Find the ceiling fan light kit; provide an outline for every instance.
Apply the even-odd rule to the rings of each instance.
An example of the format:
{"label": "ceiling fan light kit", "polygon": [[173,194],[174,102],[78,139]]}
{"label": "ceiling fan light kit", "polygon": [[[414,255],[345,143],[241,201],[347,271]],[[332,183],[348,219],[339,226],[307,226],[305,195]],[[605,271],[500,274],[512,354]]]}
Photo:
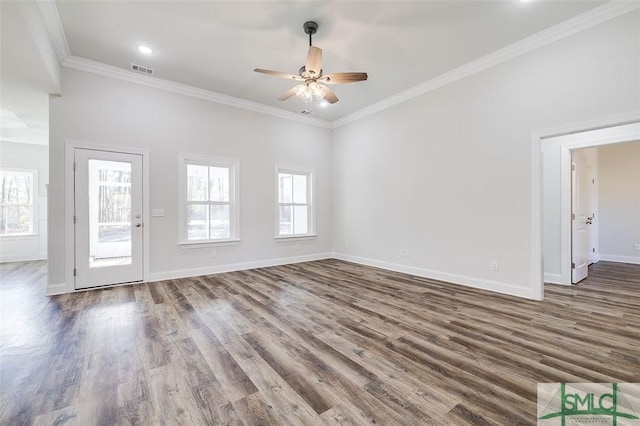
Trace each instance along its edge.
{"label": "ceiling fan light kit", "polygon": [[286,100],[295,95],[305,101],[306,109],[301,113],[309,115],[312,111],[312,102],[315,99],[332,104],[338,102],[338,98],[325,84],[340,84],[349,83],[367,80],[368,76],[363,72],[352,72],[328,74],[323,74],[322,65],[322,49],[312,45],[312,36],[317,33],[318,25],[315,21],[308,21],[303,24],[304,32],[309,35],[309,47],[305,64],[298,71],[298,75],[275,71],[257,68],[253,71],[274,76],[294,80],[302,83],[286,92],[277,99],[282,101]]}

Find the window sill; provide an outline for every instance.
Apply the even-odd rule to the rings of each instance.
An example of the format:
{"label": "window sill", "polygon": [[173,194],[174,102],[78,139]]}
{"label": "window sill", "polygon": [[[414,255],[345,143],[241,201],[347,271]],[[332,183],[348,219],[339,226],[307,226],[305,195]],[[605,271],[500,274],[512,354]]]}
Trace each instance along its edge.
{"label": "window sill", "polygon": [[0,239],[19,239],[36,237],[40,234],[36,233],[32,233],[28,234],[18,234],[14,235],[10,234],[6,235],[7,234],[0,235]]}
{"label": "window sill", "polygon": [[209,241],[194,242],[181,242],[177,244],[180,249],[195,249],[215,247],[224,246],[236,245],[240,243],[241,239],[226,239],[224,240],[215,241],[207,240]]}
{"label": "window sill", "polygon": [[289,240],[307,240],[314,239],[318,236],[315,234],[301,234],[299,235],[293,235],[275,236],[274,239],[278,242],[283,242]]}

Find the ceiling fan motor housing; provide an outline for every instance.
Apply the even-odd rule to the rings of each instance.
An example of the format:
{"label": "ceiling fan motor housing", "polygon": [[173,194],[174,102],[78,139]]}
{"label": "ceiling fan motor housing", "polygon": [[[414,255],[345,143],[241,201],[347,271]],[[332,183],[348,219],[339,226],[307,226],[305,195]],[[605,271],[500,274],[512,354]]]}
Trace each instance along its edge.
{"label": "ceiling fan motor housing", "polygon": [[318,74],[311,74],[306,71],[306,67],[302,66],[299,70],[299,75],[307,80],[311,79],[312,80],[314,81],[321,77],[322,77],[323,73],[321,69]]}

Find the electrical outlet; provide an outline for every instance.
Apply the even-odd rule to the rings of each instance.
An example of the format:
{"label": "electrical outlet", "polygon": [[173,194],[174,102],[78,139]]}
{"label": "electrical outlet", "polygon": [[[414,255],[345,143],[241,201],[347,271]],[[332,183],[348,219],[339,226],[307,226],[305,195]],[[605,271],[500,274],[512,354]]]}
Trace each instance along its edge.
{"label": "electrical outlet", "polygon": [[406,249],[401,249],[399,253],[399,257],[401,258],[405,258],[406,259],[410,258],[410,250]]}
{"label": "electrical outlet", "polygon": [[498,271],[499,269],[499,265],[498,261],[492,261],[491,264],[491,270],[494,271]]}
{"label": "electrical outlet", "polygon": [[210,257],[215,258],[217,257],[217,252],[215,249],[210,252]]}
{"label": "electrical outlet", "polygon": [[299,243],[295,243],[294,247],[294,251],[295,249],[296,251],[300,249]]}
{"label": "electrical outlet", "polygon": [[345,249],[349,248],[349,242],[345,241],[344,243],[344,247]]}
{"label": "electrical outlet", "polygon": [[633,250],[638,251],[640,251],[640,244],[634,244],[633,246]]}

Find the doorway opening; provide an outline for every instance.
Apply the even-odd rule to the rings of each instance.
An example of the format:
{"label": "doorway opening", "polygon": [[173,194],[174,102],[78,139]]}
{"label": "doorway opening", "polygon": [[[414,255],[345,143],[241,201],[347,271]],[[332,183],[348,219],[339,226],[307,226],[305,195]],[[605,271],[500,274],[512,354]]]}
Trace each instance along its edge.
{"label": "doorway opening", "polygon": [[67,284],[69,291],[143,281],[148,273],[148,234],[144,227],[148,214],[147,151],[124,148],[75,144],[70,141],[67,145],[67,159],[72,166],[67,175],[67,180],[73,190],[66,200],[67,206],[72,213],[67,235]]}
{"label": "doorway opening", "polygon": [[[534,220],[540,228],[537,237],[541,238],[539,249],[534,255],[543,272],[544,282],[571,286],[572,281],[580,281],[582,275],[588,273],[588,263],[597,260],[594,243],[593,226],[600,219],[598,214],[593,215],[594,209],[589,194],[588,182],[596,183],[595,177],[588,177],[595,172],[588,170],[588,161],[585,161],[586,151],[579,151],[585,148],[605,147],[609,145],[640,140],[640,118],[636,117],[632,120],[626,120],[619,124],[592,126],[590,130],[581,130],[566,131],[557,136],[540,137],[534,138],[534,148],[538,141],[542,162],[537,169],[542,171],[542,179],[538,180],[542,192],[537,194],[542,205],[539,211],[534,211]],[[585,187],[581,198],[578,190],[572,190],[572,183],[582,182]],[[572,170],[572,166],[580,168],[580,163],[584,172]],[[543,296],[543,285],[540,289],[540,300]]]}

